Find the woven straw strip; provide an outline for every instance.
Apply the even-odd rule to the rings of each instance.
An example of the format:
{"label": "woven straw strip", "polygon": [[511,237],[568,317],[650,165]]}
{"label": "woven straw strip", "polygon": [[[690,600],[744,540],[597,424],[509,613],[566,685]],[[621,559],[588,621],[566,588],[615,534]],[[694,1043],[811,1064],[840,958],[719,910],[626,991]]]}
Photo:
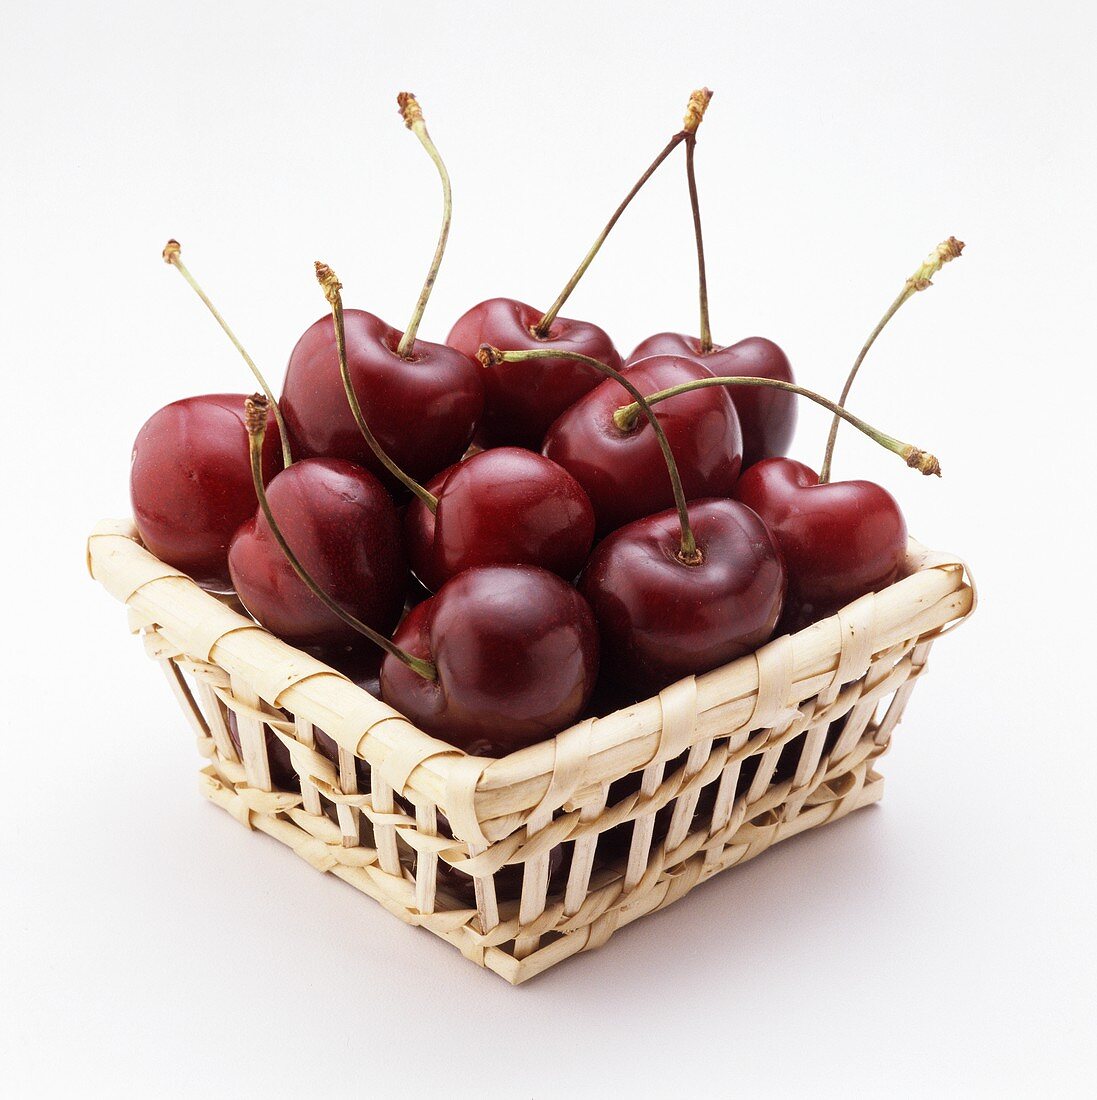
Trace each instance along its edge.
{"label": "woven straw strip", "polygon": [[651,763],[665,763],[678,757],[689,748],[693,742],[697,719],[697,688],[696,677],[689,676],[660,691],[658,697],[661,714],[661,728],[656,748]]}
{"label": "woven straw strip", "polygon": [[551,814],[553,810],[564,805],[582,785],[590,749],[590,737],[594,719],[589,719],[565,731],[554,739],[554,762],[549,785],[544,797],[531,814],[531,821]]}
{"label": "woven straw strip", "polygon": [[752,728],[777,727],[788,722],[792,717],[789,713],[789,701],[792,690],[794,667],[792,638],[785,635],[765,645],[754,653],[757,686],[750,715],[743,723],[744,727]]}

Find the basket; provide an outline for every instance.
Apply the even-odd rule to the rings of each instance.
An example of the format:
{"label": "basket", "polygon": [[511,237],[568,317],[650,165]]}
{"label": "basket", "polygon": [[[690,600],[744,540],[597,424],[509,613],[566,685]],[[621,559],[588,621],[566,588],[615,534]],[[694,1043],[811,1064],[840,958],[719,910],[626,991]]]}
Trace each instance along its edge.
{"label": "basket", "polygon": [[[473,757],[427,735],[339,673],[283,642],[143,549],[130,521],[104,521],[88,539],[88,564],[93,576],[127,606],[131,631],[141,633],[198,737],[202,793],[246,826],[272,835],[317,869],[345,880],[409,924],[422,926],[456,946],[466,957],[516,985],[571,956],[603,945],[618,928],[674,902],[716,873],[757,856],[781,840],[832,821],[881,798],[882,782],[873,765],[886,750],[936,638],[970,614],[976,597],[962,562],[909,543],[906,576],[881,592],[863,597],[833,616],[716,670],[680,681],[651,698],[499,759]],[[277,788],[279,754],[296,771]]]}

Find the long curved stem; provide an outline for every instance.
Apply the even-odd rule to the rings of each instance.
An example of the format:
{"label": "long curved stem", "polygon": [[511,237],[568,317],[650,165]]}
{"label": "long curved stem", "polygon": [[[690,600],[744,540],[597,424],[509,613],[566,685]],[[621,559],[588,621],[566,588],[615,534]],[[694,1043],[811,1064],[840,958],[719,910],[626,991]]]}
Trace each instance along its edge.
{"label": "long curved stem", "polygon": [[[689,392],[714,386],[729,387],[765,387],[779,389],[807,398],[832,412],[835,416],[851,424],[886,449],[900,456],[908,465],[927,475],[941,475],[940,465],[935,456],[919,448],[896,439],[880,431],[823,396],[799,386],[780,380],[756,377],[712,377],[695,380],[659,391],[647,397],[648,406],[654,406],[664,400]],[[614,422],[622,430],[631,430],[640,411],[636,403],[619,407],[614,414]]]}
{"label": "long curved stem", "polygon": [[663,162],[678,145],[696,132],[713,93],[706,88],[694,91],[687,106],[683,129],[676,133],[635,184],[617,208],[572,276],[552,305],[533,329],[533,335],[543,339],[549,335],[552,324],[621,216],[633,199]]}
{"label": "long curved stem", "polygon": [[412,355],[415,339],[444,255],[449,234],[452,215],[452,195],[450,177],[443,161],[427,130],[419,104],[412,93],[402,92],[397,97],[398,104],[406,125],[417,137],[436,166],[441,180],[443,195],[443,213],[441,229],[432,261],[410,321],[402,336],[397,349],[397,354],[406,359]]}
{"label": "long curved stem", "polygon": [[[905,283],[903,289],[877,324],[862,347],[847,378],[840,396],[839,405],[844,405],[863,362],[877,338],[901,306],[917,292],[927,289],[931,284],[932,277],[946,263],[960,256],[965,244],[954,237],[950,237],[939,245],[914,274]],[[826,484],[830,479],[832,462],[840,418],[837,414],[832,421],[820,474],[820,484]]]}
{"label": "long curved stem", "polygon": [[634,407],[647,418],[656,437],[667,466],[680,525],[681,535],[678,560],[687,565],[698,565],[702,560],[689,519],[686,497],[673,453],[662,426],[650,408],[647,400],[631,381],[617,370],[598,360],[582,354],[552,349],[532,349],[508,352],[483,343],[478,352],[479,361],[486,367],[503,361],[512,363],[547,358],[564,358],[584,363],[619,383],[634,399]]}
{"label": "long curved stem", "polygon": [[284,467],[288,467],[292,462],[288,435],[281,411],[268,384],[259,369],[215,306],[202,289],[181,259],[181,247],[178,241],[171,239],[164,247],[162,255],[165,262],[175,267],[205,305],[244,360],[271,405],[279,431]]}
{"label": "long curved stem", "polygon": [[315,597],[343,622],[398,659],[423,678],[437,680],[437,669],[432,663],[412,655],[344,609],[329,596],[309,574],[288,544],[272,513],[263,482],[261,465],[263,440],[268,402],[264,396],[256,394],[245,401],[245,421],[249,436],[249,453],[253,484],[260,508],[277,543],[296,574]]}
{"label": "long curved stem", "polygon": [[314,265],[317,279],[332,310],[341,379],[355,421],[369,448],[386,470],[418,498],[433,513],[437,511],[438,499],[397,465],[382,447],[366,421],[350,377],[346,351],[344,313],[341,295],[342,285],[333,271],[326,264],[316,261]]}
{"label": "long curved stem", "polygon": [[697,256],[700,317],[700,350],[703,355],[709,353],[713,347],[710,323],[706,269],[698,193],[695,174],[694,161],[696,142],[696,134],[690,134],[686,140],[686,170],[694,228]]}

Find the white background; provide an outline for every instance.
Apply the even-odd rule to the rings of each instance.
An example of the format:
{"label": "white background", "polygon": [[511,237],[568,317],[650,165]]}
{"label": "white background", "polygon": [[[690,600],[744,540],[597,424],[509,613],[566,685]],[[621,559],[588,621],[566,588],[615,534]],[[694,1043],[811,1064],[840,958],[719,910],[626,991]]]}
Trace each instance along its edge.
{"label": "white background", "polygon": [[[1073,1095],[1094,1084],[1094,736],[1091,693],[1094,361],[1095,9],[1091,3],[583,3],[19,4],[4,2],[0,50],[4,580],[0,1094],[546,1097],[628,1095]],[[196,796],[194,744],[158,674],[126,632],[123,611],[83,574],[83,537],[99,517],[126,514],[129,443],[152,410],[184,394],[252,388],[237,356],[159,252],[171,234],[260,364],[277,377],[298,334],[325,309],[310,270],[315,257],[336,267],[352,304],[404,324],[433,246],[439,202],[434,170],[395,114],[394,93],[414,89],[456,181],[453,241],[421,334],[439,340],[464,308],[497,293],[547,306],[626,187],[677,127],[689,90],[704,82],[716,89],[698,151],[716,339],[766,334],[786,347],[802,381],[834,394],[864,336],[930,247],[953,232],[969,246],[881,337],[850,407],[941,456],[944,480],[920,479],[860,437],[843,432],[835,475],[875,477],[897,494],[919,539],[969,559],[984,597],[976,618],[939,646],[888,758],[883,805],[780,847],[518,991],[232,820]],[[566,310],[607,326],[624,351],[652,330],[696,327],[693,259],[682,163],[677,157],[637,201]],[[795,454],[817,464],[827,420],[805,408]]]}

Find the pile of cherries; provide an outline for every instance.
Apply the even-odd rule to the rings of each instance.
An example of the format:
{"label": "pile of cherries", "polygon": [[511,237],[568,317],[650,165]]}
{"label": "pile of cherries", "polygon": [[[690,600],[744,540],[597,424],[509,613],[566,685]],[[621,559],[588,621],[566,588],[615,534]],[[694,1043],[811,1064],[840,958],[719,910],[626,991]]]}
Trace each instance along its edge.
{"label": "pile of cherries", "polygon": [[[711,342],[694,165],[696,133],[711,94],[704,89],[691,97],[686,120],[612,217],[559,298],[547,312],[505,297],[479,303],[458,319],[443,345],[416,336],[445,247],[451,215],[450,180],[413,95],[400,94],[400,113],[439,169],[444,199],[441,237],[410,324],[404,331],[361,309],[343,309],[340,282],[323,263],[315,271],[331,310],[306,330],[292,351],[278,401],[169,241],[163,255],[194,287],[255,372],[265,394],[214,394],[178,400],[155,413],[136,438],[130,477],[138,533],[149,551],[215,593],[234,595],[271,632],[346,672],[426,731],[473,754],[498,755],[547,739],[579,719],[649,696],[682,677],[722,665],[898,579],[908,541],[903,515],[890,493],[868,481],[829,482],[829,450],[822,474],[784,456],[794,434],[797,395],[825,406],[925,473],[939,473],[934,457],[870,428],[837,404],[795,385],[788,360],[776,343],[755,336],[724,347]],[[636,191],[680,143],[684,146],[700,271],[701,336],[662,332],[643,341],[625,361],[603,328],[558,313]],[[950,237],[911,278],[859,356],[854,372],[889,316],[963,246]]]}

